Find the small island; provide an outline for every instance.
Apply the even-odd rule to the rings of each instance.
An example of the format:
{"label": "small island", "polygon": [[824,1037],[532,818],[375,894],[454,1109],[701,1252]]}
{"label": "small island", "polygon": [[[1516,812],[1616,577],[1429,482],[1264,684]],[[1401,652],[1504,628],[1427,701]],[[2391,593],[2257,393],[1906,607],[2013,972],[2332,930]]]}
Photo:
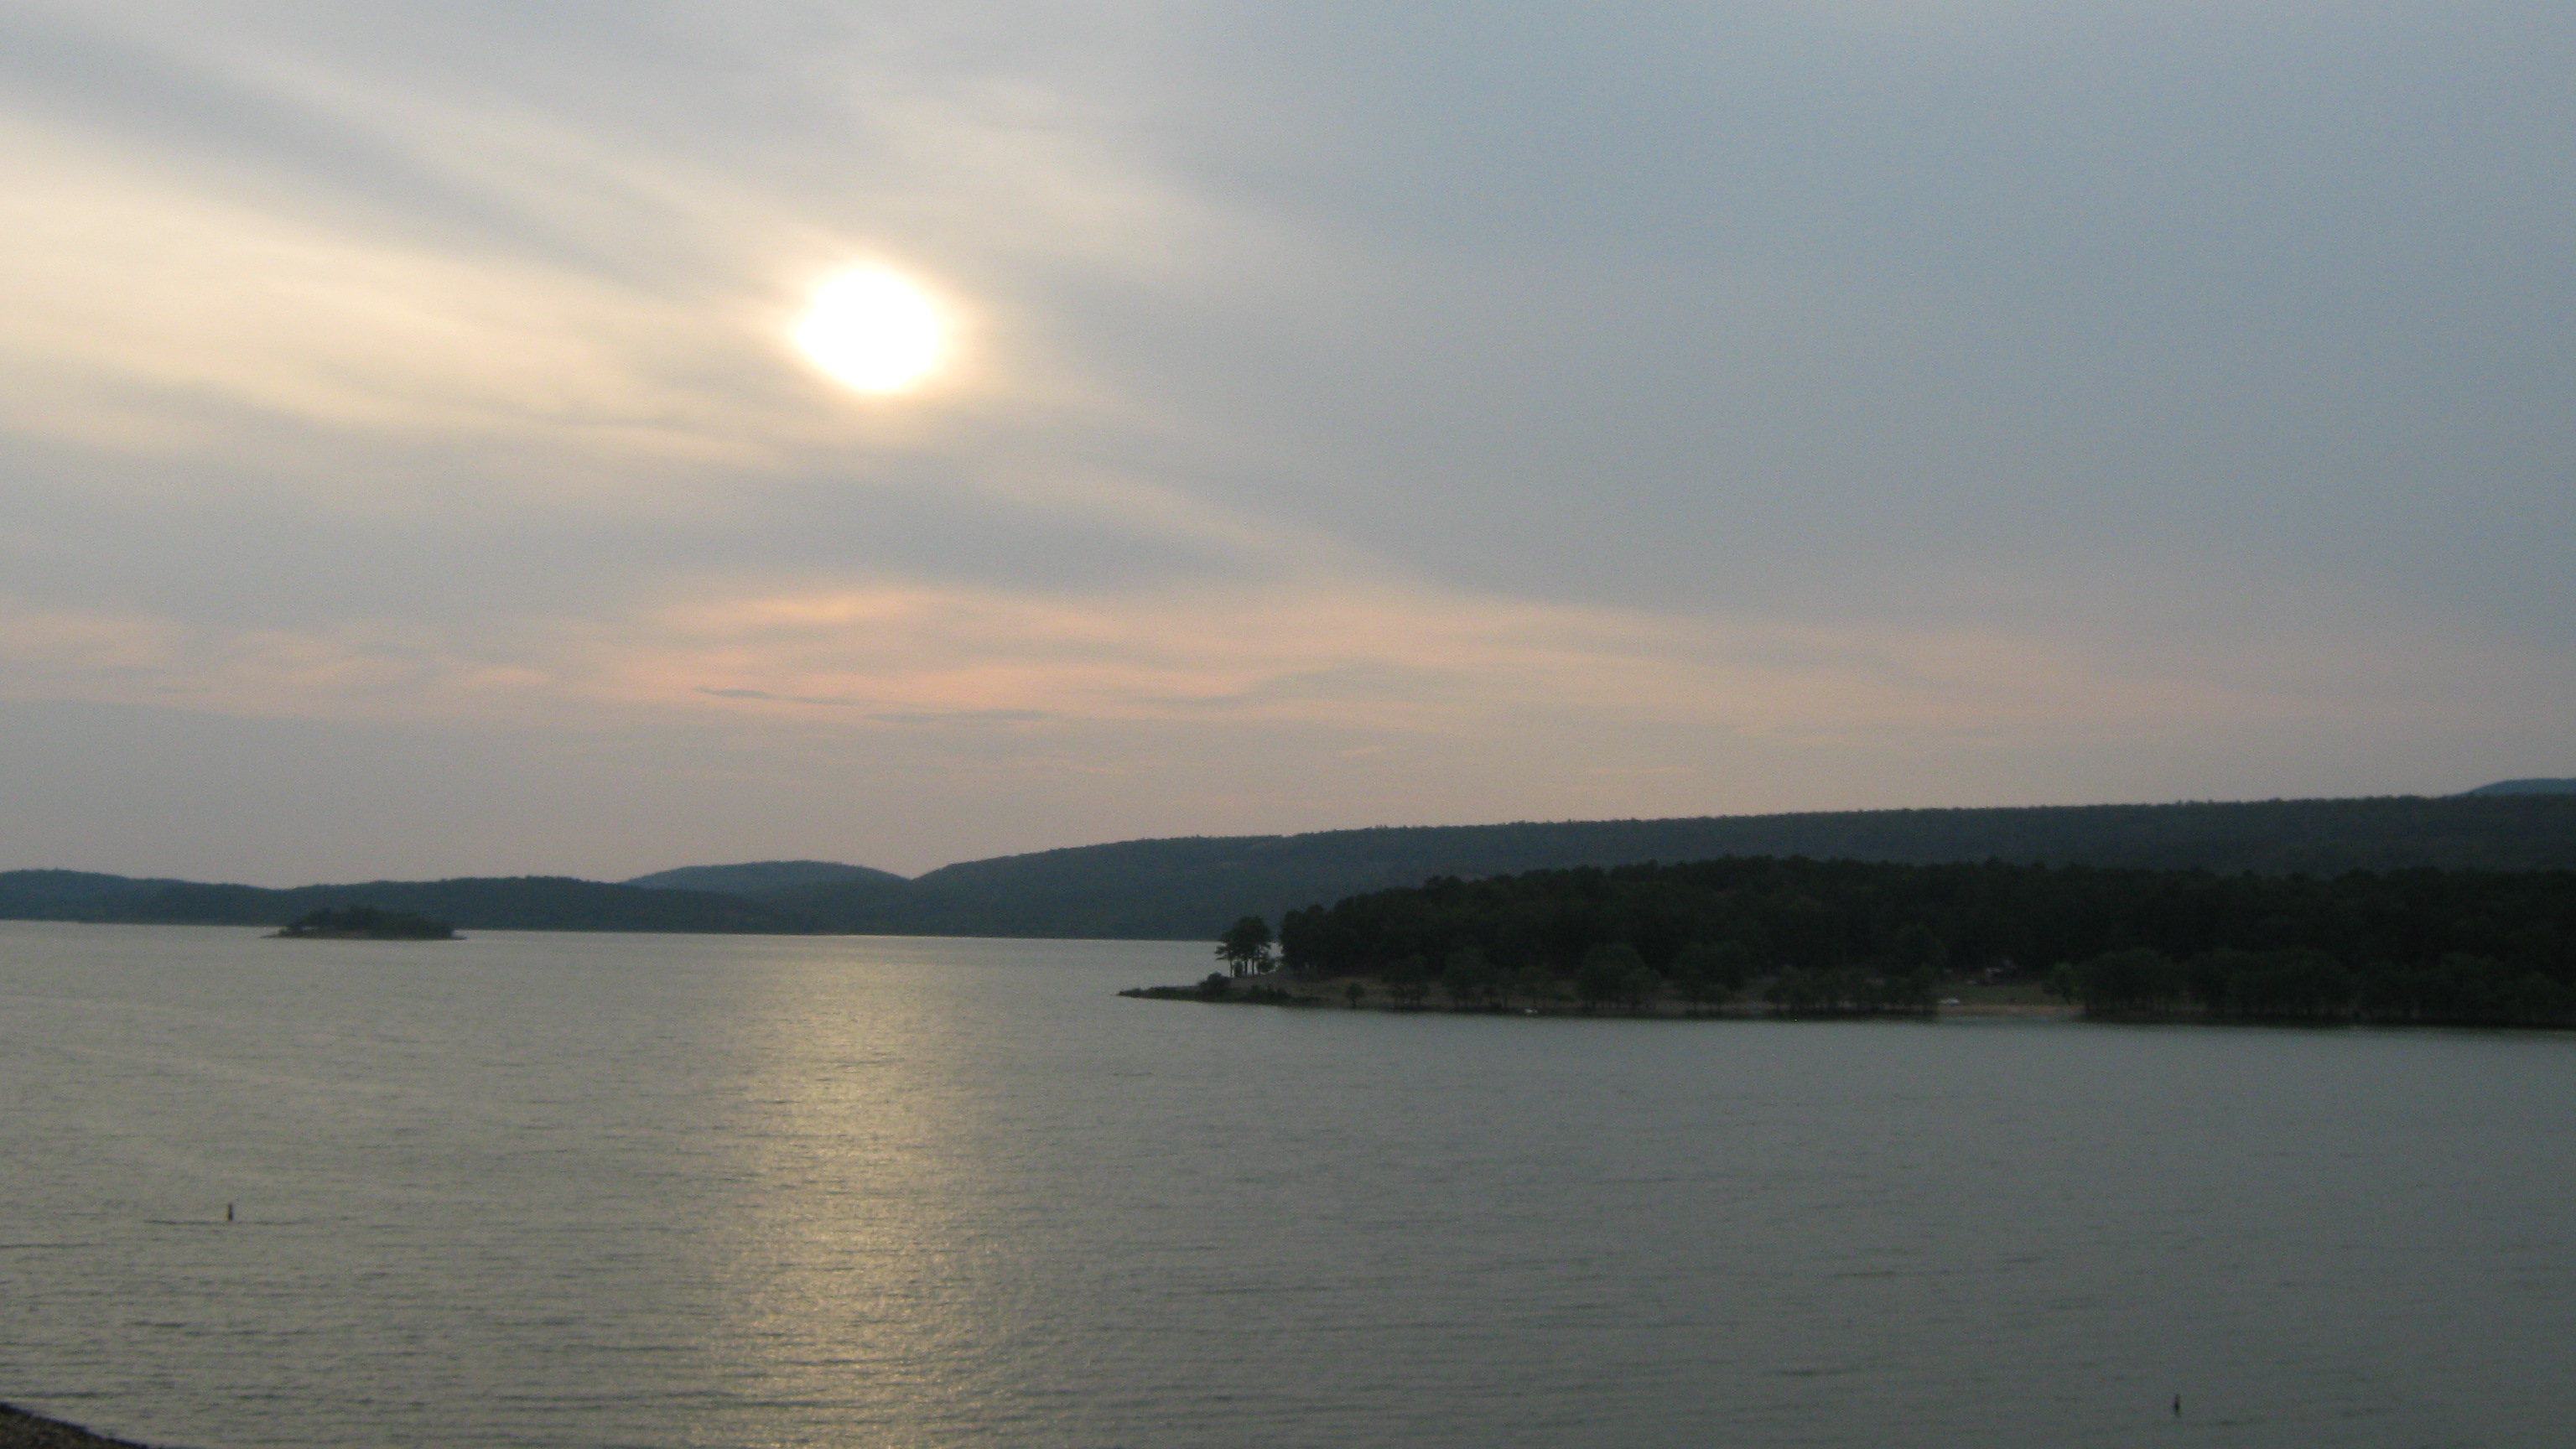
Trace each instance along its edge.
{"label": "small island", "polygon": [[273,938],[288,939],[448,940],[459,939],[453,924],[416,914],[384,910],[376,907],[358,905],[316,910],[294,920],[273,934]]}

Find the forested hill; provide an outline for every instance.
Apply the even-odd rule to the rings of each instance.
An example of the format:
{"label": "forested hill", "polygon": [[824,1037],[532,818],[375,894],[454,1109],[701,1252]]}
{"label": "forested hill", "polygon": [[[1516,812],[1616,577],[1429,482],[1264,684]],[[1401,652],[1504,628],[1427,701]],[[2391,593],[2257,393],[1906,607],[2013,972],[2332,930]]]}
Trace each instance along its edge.
{"label": "forested hill", "polygon": [[759,888],[771,866],[700,867],[643,879],[742,883],[734,888],[671,889],[548,878],[315,886],[284,891],[48,871],[0,872],[0,917],[278,924],[323,906],[368,905],[435,916],[471,928],[875,933],[1212,940],[1243,914],[1265,916],[1441,876],[1472,878],[1546,869],[1757,856],[1919,863],[1983,861],[2316,876],[2417,867],[2495,870],[2576,869],[2576,794],[2520,793],[2340,800],[1893,811],[1350,830],[1298,835],[1140,840],[959,863],[912,880],[852,866],[795,883]]}
{"label": "forested hill", "polygon": [[1883,811],[1646,820],[1363,829],[1288,836],[1157,838],[953,864],[915,879],[909,892],[812,886],[754,897],[816,916],[841,929],[924,933],[1211,939],[1244,913],[1265,915],[1440,876],[1476,877],[1562,867],[1763,856],[1926,863],[1982,860],[2315,875],[2424,866],[2509,870],[2576,867],[2576,796],[2499,796]]}
{"label": "forested hill", "polygon": [[2548,794],[2576,794],[2576,778],[2527,778],[2501,781],[2467,792],[2477,796]]}
{"label": "forested hill", "polygon": [[0,871],[0,918],[139,923],[280,926],[318,910],[356,906],[434,917],[465,928],[703,932],[774,932],[810,929],[813,923],[775,907],[716,893],[647,889],[557,877],[468,878],[426,882],[381,882],[274,889],[240,885],[206,884],[59,871]]}
{"label": "forested hill", "polygon": [[[1788,1011],[1929,1009],[1946,974],[2047,975],[2057,988],[2099,1012],[2160,1015],[2186,1009],[2215,1017],[2546,1025],[2576,1022],[2576,873],[2413,870],[2318,877],[1986,863],[1909,864],[1736,857],[1695,863],[1545,871],[1376,892],[1287,915],[1278,934],[1290,968],[1314,975],[1373,975],[1419,987],[1440,980],[1463,1002],[1491,993],[1496,971],[1574,983],[1582,998],[1651,1000],[1664,977],[1716,976],[1720,997],[1767,977],[1769,999]],[[1619,977],[1587,986],[1605,966]]]}
{"label": "forested hill", "polygon": [[740,895],[820,883],[868,882],[903,885],[905,878],[886,871],[835,862],[794,860],[676,868],[630,879],[621,884],[652,889],[706,891]]}

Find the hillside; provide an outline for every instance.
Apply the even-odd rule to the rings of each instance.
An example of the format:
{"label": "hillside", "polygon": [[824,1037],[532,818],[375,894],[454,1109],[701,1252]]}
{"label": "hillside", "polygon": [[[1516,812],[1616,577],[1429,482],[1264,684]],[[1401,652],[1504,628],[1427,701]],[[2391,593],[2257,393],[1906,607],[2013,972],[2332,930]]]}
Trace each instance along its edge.
{"label": "hillside", "polygon": [[314,886],[277,890],[45,870],[0,873],[0,918],[276,925],[322,907],[365,905],[435,916],[466,928],[967,935],[1211,940],[1243,914],[1267,916],[1443,876],[1477,878],[1546,869],[1764,856],[1924,864],[1983,861],[2316,876],[2417,867],[2492,870],[2576,869],[2576,794],[2511,791],[2450,797],[1889,811],[1349,830],[1290,836],[1194,837],[1119,842],[953,864],[912,880],[864,868],[803,861],[696,867],[641,878],[755,885],[766,871],[826,873],[761,889],[688,889],[536,877]]}
{"label": "hillside", "polygon": [[2472,796],[2555,794],[2576,794],[2576,778],[2528,778],[2495,782],[2468,792]]}
{"label": "hillside", "polygon": [[1563,867],[1764,855],[1922,863],[1981,860],[2314,875],[2423,866],[2504,870],[2576,867],[2576,796],[2494,796],[1849,812],[1763,816],[1365,829],[1290,836],[1196,837],[1123,842],[954,864],[921,876],[906,890],[816,885],[753,897],[815,918],[828,929],[898,933],[1211,939],[1242,914],[1266,915],[1444,875],[1475,877]]}
{"label": "hillside", "polygon": [[280,926],[315,911],[356,905],[429,916],[466,928],[737,933],[798,931],[812,924],[788,911],[731,896],[689,891],[653,890],[557,877],[465,878],[431,882],[378,882],[283,889],[124,878],[53,871],[0,872],[0,918],[142,923]]}
{"label": "hillside", "polygon": [[140,879],[109,874],[55,869],[33,869],[0,872],[0,918],[81,920],[103,918],[101,913],[114,911],[119,904],[168,887],[187,886],[187,882],[162,878]]}
{"label": "hillside", "polygon": [[678,889],[742,895],[826,882],[841,883],[865,882],[904,884],[905,878],[886,871],[835,862],[796,860],[676,868],[629,879],[621,884],[645,889]]}

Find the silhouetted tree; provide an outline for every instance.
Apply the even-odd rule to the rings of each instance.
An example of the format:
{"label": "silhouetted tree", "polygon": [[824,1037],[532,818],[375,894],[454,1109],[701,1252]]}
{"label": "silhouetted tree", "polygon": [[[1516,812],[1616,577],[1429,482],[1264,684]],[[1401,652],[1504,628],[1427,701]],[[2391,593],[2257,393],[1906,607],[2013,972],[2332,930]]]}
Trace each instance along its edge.
{"label": "silhouetted tree", "polygon": [[1274,937],[1264,917],[1248,915],[1241,918],[1222,935],[1216,954],[1228,964],[1233,974],[1239,976],[1258,971],[1268,962]]}

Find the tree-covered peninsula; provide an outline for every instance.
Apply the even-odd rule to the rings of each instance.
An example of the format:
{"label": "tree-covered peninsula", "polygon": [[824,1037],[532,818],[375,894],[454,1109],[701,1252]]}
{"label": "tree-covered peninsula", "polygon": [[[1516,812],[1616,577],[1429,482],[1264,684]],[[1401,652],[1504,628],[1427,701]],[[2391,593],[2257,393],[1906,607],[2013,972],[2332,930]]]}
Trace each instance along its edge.
{"label": "tree-covered peninsula", "polygon": [[2038,981],[2097,1015],[2556,1026],[2576,1024],[2576,872],[2397,871],[2317,877],[1989,863],[1925,865],[1744,857],[1695,863],[1540,871],[1474,881],[1446,878],[1287,913],[1278,933],[1285,966],[1302,978],[1360,978],[1418,1004],[1437,991],[1457,1005],[1551,995],[1592,1005],[1725,1002],[1744,990],[1790,1014],[1930,1010],[1949,982]]}

